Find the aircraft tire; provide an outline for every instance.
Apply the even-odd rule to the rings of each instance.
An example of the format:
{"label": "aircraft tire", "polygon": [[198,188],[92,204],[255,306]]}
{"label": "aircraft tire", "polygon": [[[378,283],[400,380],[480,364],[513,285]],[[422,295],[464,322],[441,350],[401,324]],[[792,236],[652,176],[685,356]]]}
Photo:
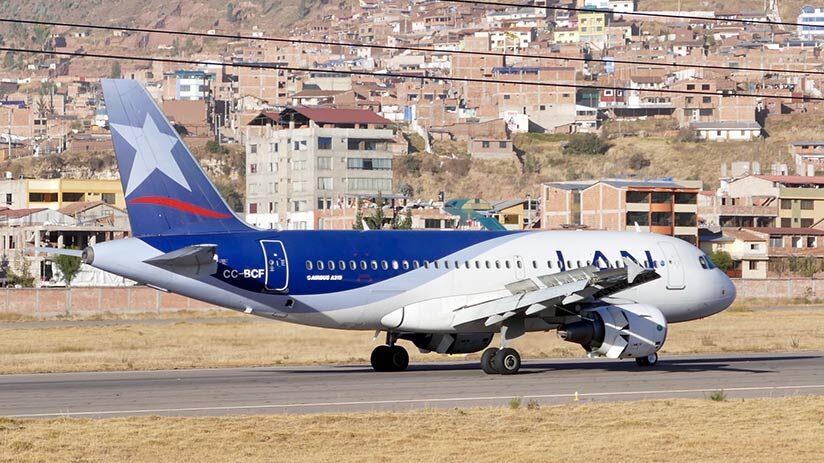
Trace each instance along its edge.
{"label": "aircraft tire", "polygon": [[638,366],[645,367],[651,367],[655,366],[658,362],[659,358],[657,353],[654,353],[648,356],[636,358],[635,360]]}
{"label": "aircraft tire", "polygon": [[409,355],[405,348],[399,345],[395,345],[390,347],[386,358],[386,362],[388,367],[388,371],[402,371],[406,370],[409,364]]}
{"label": "aircraft tire", "polygon": [[480,363],[483,371],[487,374],[499,374],[499,373],[494,364],[494,359],[498,351],[498,348],[488,348],[483,352]]}
{"label": "aircraft tire", "polygon": [[389,355],[391,348],[387,345],[378,345],[372,352],[370,358],[370,362],[373,369],[375,372],[388,371],[389,369]]}
{"label": "aircraft tire", "polygon": [[519,371],[521,364],[521,359],[519,354],[515,349],[509,348],[503,348],[498,351],[494,358],[493,362],[496,369],[501,375],[510,375],[515,374]]}

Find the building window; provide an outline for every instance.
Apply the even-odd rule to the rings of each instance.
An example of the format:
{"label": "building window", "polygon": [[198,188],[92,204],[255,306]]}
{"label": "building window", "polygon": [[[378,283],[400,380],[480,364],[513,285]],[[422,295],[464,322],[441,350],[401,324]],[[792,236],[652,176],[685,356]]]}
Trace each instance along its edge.
{"label": "building window", "polygon": [[252,174],[258,173],[257,172],[257,164],[253,164],[255,163],[249,165],[249,173]]}
{"label": "building window", "polygon": [[649,214],[646,212],[627,212],[626,217],[626,221],[627,225],[633,225],[637,223],[640,226],[649,226]]}
{"label": "building window", "polygon": [[784,228],[791,228],[792,226],[792,222],[791,218],[782,218],[781,221],[781,227]]}
{"label": "building window", "polygon": [[792,201],[788,199],[781,199],[780,204],[780,208],[784,210],[787,210],[792,209]]}
{"label": "building window", "polygon": [[802,218],[800,221],[800,227],[803,228],[810,228],[813,226],[814,220],[811,218]]}
{"label": "building window", "polygon": [[633,191],[626,191],[626,203],[649,203],[649,192]]}
{"label": "building window", "polygon": [[6,203],[7,205],[11,205],[13,201],[12,197],[13,197],[11,193],[7,193],[6,196]]}
{"label": "building window", "polygon": [[784,241],[782,236],[779,236],[773,235],[769,237],[769,245],[770,247],[779,248],[783,248],[784,246]]}
{"label": "building window", "polygon": [[[693,84],[687,84],[686,89],[689,90],[693,90],[695,89],[695,85]],[[690,99],[691,101],[691,98]]]}
{"label": "building window", "polygon": [[390,192],[392,189],[392,178],[347,178],[345,181],[348,190],[358,190],[375,191]]}
{"label": "building window", "polygon": [[490,142],[488,141],[483,141],[482,144],[482,148],[488,149],[489,147],[490,149]]}
{"label": "building window", "polygon": [[440,229],[441,227],[441,220],[437,219],[425,219],[424,222],[424,228],[427,229]]}
{"label": "building window", "polygon": [[651,196],[651,202],[655,204],[664,204],[671,203],[672,199],[672,194],[668,192],[653,192]]}
{"label": "building window", "polygon": [[708,84],[702,84],[702,90],[710,90],[710,85]]}
{"label": "building window", "polygon": [[691,213],[675,213],[676,226],[689,227],[693,227],[697,225],[697,219],[695,214]]}
{"label": "building window", "polygon": [[810,236],[806,237],[806,247],[810,248],[814,248],[817,247],[816,237],[814,236]]}
{"label": "building window", "polygon": [[321,157],[317,157],[317,169],[322,170],[328,170],[332,168],[332,157],[322,156]]}
{"label": "building window", "polygon": [[756,261],[749,261],[748,264],[749,270],[755,271],[753,270],[758,270],[758,262]]}
{"label": "building window", "polygon": [[814,208],[814,201],[810,199],[804,199],[800,200],[800,206],[801,210],[813,210]]}
{"label": "building window", "polygon": [[331,137],[319,137],[318,140],[318,149],[321,150],[331,150],[332,148],[332,141]]}
{"label": "building window", "polygon": [[257,203],[249,203],[249,212],[250,214],[254,214],[257,213]]}
{"label": "building window", "polygon": [[255,144],[251,144],[250,146],[249,144],[250,154],[257,154],[258,147],[259,146]]}
{"label": "building window", "polygon": [[269,151],[272,152],[278,152],[278,143],[270,143],[269,146]]}
{"label": "building window", "polygon": [[675,204],[697,204],[697,193],[675,193]]}
{"label": "building window", "polygon": [[330,177],[318,177],[318,189],[321,190],[332,190],[333,188],[333,179]]}
{"label": "building window", "polygon": [[503,141],[499,142],[499,148],[502,149],[506,149],[507,147],[507,142]]}
{"label": "building window", "polygon": [[305,187],[306,183],[305,181],[294,181],[296,182],[292,182],[292,188],[293,192],[301,192],[305,191]]}
{"label": "building window", "polygon": [[347,158],[347,168],[353,170],[392,170],[392,159],[370,158]]}
{"label": "building window", "polygon": [[672,225],[672,214],[668,212],[655,212],[651,214],[651,224],[654,226],[659,226],[668,227]]}
{"label": "building window", "polygon": [[707,96],[703,97],[702,98],[702,103],[707,104],[711,103],[711,97]]}

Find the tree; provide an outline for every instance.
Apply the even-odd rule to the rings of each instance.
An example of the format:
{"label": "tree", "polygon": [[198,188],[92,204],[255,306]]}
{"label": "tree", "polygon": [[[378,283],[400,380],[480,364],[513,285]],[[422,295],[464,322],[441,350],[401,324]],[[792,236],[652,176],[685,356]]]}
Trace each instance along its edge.
{"label": "tree", "polygon": [[227,3],[226,8],[226,19],[230,22],[235,22],[236,20],[236,16],[234,10],[234,5],[231,3]]}
{"label": "tree", "polygon": [[726,271],[732,267],[733,262],[730,254],[725,251],[721,250],[717,250],[712,252],[709,257],[716,266],[723,271]]}
{"label": "tree", "polygon": [[399,230],[407,230],[412,229],[412,217],[411,208],[407,208],[402,219],[400,214],[396,213],[393,219],[392,228]]}
{"label": "tree", "polygon": [[13,287],[17,286],[24,287],[34,287],[34,283],[35,279],[31,272],[30,266],[21,250],[17,253],[14,268],[9,267],[7,270],[8,285]]}
{"label": "tree", "polygon": [[3,68],[6,69],[13,69],[15,66],[15,57],[13,53],[12,52],[8,52],[4,55],[3,64]]}
{"label": "tree", "polygon": [[60,254],[53,261],[62,275],[67,287],[70,287],[72,282],[79,272],[82,262],[79,257]]}
{"label": "tree", "polygon": [[122,74],[121,67],[120,63],[118,61],[114,61],[111,66],[110,77],[110,78],[117,79],[121,78]]}

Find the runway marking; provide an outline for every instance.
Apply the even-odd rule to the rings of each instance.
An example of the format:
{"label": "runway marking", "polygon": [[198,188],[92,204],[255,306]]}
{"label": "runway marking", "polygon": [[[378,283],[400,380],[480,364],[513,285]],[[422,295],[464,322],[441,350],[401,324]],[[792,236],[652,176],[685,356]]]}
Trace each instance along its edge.
{"label": "runway marking", "polygon": [[[344,406],[401,404],[434,403],[505,400],[511,399],[511,396],[458,397],[444,398],[409,399],[358,401],[303,403],[271,404],[204,407],[122,410],[67,412],[29,414],[7,415],[7,418],[66,417],[75,416],[116,415],[126,415],[160,413],[171,413],[271,409],[287,409]],[[706,393],[722,389],[727,392],[780,391],[785,390],[824,389],[824,383],[815,385],[775,386],[698,389],[684,389],[662,390],[579,393],[578,397],[597,397],[643,395]],[[528,395],[519,396],[526,399],[574,398],[575,393]]]}

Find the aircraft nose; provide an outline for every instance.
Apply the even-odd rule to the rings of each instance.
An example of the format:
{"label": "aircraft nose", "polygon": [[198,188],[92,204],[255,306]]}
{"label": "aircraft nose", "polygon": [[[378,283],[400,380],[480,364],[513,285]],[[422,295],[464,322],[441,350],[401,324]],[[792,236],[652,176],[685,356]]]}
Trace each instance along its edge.
{"label": "aircraft nose", "polygon": [[719,280],[720,294],[720,300],[723,306],[719,307],[719,311],[726,309],[733,303],[737,295],[737,291],[735,286],[731,279],[725,274],[719,270],[720,276]]}

